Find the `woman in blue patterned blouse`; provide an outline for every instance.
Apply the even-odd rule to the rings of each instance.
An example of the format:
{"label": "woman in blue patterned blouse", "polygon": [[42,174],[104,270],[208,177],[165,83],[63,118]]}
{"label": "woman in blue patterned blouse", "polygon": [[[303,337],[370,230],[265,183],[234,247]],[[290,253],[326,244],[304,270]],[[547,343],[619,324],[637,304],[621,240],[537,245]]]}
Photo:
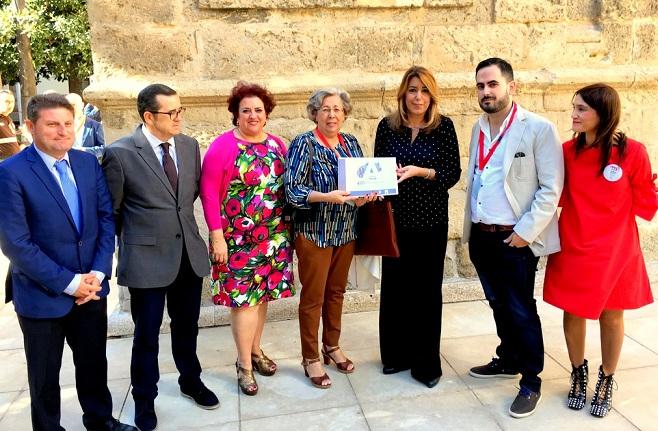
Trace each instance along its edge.
{"label": "woman in blue patterned blouse", "polygon": [[363,153],[355,136],[340,132],[344,120],[351,110],[350,96],[343,90],[331,88],[316,91],[310,98],[307,107],[308,117],[318,125],[314,130],[299,134],[290,144],[284,181],[287,201],[297,208],[295,219],[295,248],[298,258],[299,278],[303,287],[300,295],[299,316],[303,364],[306,375],[315,387],[325,389],[331,387],[331,381],[321,365],[318,349],[318,331],[321,316],[323,321],[322,354],[326,366],[333,362],[339,372],[348,374],[354,372],[354,365],[339,348],[343,298],[346,287],[348,272],[354,251],[356,227],[357,208],[374,197],[358,198],[338,189],[337,163],[339,157],[362,157]]}

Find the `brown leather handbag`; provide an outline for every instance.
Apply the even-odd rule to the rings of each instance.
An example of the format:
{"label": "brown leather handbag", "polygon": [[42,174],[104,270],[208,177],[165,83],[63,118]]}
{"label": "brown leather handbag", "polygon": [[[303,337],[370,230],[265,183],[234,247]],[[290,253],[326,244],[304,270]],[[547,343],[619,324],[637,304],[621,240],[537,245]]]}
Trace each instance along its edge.
{"label": "brown leather handbag", "polygon": [[359,210],[357,221],[357,237],[355,247],[355,255],[368,255],[394,257],[399,257],[400,253],[398,248],[396,232],[393,216],[392,203],[388,200],[376,201],[363,205]]}

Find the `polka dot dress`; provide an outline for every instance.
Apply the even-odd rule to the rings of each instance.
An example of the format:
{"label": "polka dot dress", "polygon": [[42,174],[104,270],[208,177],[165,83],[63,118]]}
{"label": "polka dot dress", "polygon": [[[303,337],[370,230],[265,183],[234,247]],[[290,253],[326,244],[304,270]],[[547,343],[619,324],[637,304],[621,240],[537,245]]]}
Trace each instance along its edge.
{"label": "polka dot dress", "polygon": [[399,184],[399,194],[392,199],[396,224],[402,229],[412,231],[429,231],[448,224],[448,190],[458,182],[461,173],[458,142],[452,119],[444,116],[437,128],[426,133],[422,130],[412,143],[412,129],[404,126],[398,131],[392,130],[387,117],[381,120],[377,129],[374,153],[375,157],[395,157],[400,166],[413,165],[418,167],[435,169],[436,174],[434,179],[430,180],[419,177],[410,178]]}

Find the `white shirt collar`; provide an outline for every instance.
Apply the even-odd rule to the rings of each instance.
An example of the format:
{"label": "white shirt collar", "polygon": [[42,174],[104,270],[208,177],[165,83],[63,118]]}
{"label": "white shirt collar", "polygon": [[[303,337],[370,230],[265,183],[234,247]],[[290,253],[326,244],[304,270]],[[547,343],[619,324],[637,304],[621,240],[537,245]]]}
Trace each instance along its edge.
{"label": "white shirt collar", "polygon": [[160,140],[151,133],[146,126],[147,125],[142,124],[142,131],[147,140],[154,151],[164,142],[168,142],[172,148],[175,148],[175,142],[173,137],[165,141]]}
{"label": "white shirt collar", "polygon": [[[45,153],[38,148],[36,144],[33,144],[34,148],[43,161],[50,170],[54,169],[54,166],[56,162],[60,160],[53,157]],[[61,160],[66,160],[69,166],[70,166],[69,156],[68,151],[62,158]]]}
{"label": "white shirt collar", "polygon": [[[496,137],[494,136],[490,136],[490,127],[487,114],[483,113],[478,120],[480,129],[484,132],[486,138],[490,141]],[[499,134],[506,128],[509,121],[510,121],[513,110],[514,109],[510,109],[510,111],[501,125],[499,130]],[[518,103],[514,102],[517,106],[517,112],[520,108],[520,104],[519,106]]]}

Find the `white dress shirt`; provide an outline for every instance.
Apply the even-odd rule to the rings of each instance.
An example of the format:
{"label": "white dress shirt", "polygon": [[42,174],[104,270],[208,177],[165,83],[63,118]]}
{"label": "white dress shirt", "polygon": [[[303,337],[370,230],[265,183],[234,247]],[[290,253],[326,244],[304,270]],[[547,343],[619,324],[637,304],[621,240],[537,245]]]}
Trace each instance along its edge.
{"label": "white dress shirt", "polygon": [[142,131],[147,140],[153,149],[154,152],[159,161],[160,165],[162,165],[162,162],[164,150],[160,145],[164,142],[168,142],[170,145],[169,149],[169,153],[173,160],[175,167],[178,173],[178,168],[174,137],[172,137],[165,141],[160,140],[152,134],[144,124],[142,124]]}
{"label": "white dress shirt", "polygon": [[[507,225],[515,225],[518,220],[508,200],[504,190],[505,176],[503,164],[506,142],[509,135],[505,134],[483,171],[479,170],[479,150],[477,150],[478,158],[475,164],[471,198],[471,222],[476,223]],[[493,143],[490,134],[490,127],[487,115],[483,114],[478,121],[480,130],[484,133],[484,154],[487,155]],[[499,132],[493,139],[497,139],[506,128],[511,116],[511,111],[501,125]]]}

